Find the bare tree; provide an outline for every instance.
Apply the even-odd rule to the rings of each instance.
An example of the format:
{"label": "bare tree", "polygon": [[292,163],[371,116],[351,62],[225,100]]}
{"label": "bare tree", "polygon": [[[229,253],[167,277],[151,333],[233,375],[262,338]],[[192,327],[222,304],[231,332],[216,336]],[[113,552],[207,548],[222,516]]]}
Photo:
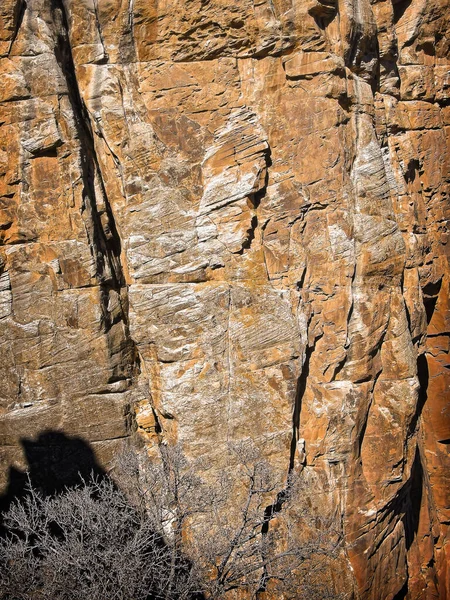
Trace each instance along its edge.
{"label": "bare tree", "polygon": [[310,512],[301,502],[302,481],[298,475],[290,471],[284,478],[272,468],[262,452],[249,439],[229,447],[231,470],[215,484],[221,491],[207,516],[203,516],[194,523],[190,555],[195,562],[203,565],[206,573],[204,587],[208,596],[214,598],[242,597],[255,598],[264,597],[321,599],[334,592],[327,589],[327,583],[323,576],[324,559],[336,556],[340,546],[341,538],[330,522]]}
{"label": "bare tree", "polygon": [[[14,503],[4,517],[4,527],[7,531],[0,544],[0,597],[5,600],[45,600],[143,600],[168,598],[181,600],[193,597],[197,586],[194,577],[194,571],[184,557],[178,557],[176,573],[172,569],[172,552],[158,532],[154,530],[146,514],[131,504],[110,478],[93,479],[83,485],[53,497],[44,497],[30,485],[23,501]],[[176,589],[172,583],[176,578]]]}
{"label": "bare tree", "polygon": [[208,598],[218,599],[227,598],[240,593],[251,599],[271,592],[278,598],[338,598],[323,573],[328,561],[337,556],[341,543],[341,537],[332,523],[311,512],[301,501],[304,492],[301,478],[292,471],[283,480],[271,467],[264,454],[249,440],[229,446],[229,461],[232,466],[228,472],[215,477],[208,473],[208,484],[199,473],[205,472],[207,466],[204,461],[188,462],[179,446],[161,448],[162,461],[149,463],[144,460],[139,466],[135,455],[128,454],[120,458],[117,476],[123,488],[147,510],[154,527],[167,541],[174,553],[174,563],[180,554],[187,555],[203,580],[202,590]]}
{"label": "bare tree", "polygon": [[15,502],[4,516],[3,522],[6,533],[0,541],[0,599],[5,600],[163,600],[250,598],[318,599],[337,598],[327,587],[323,569],[339,550],[340,539],[329,524],[300,507],[301,479],[291,473],[284,481],[277,476],[263,455],[251,442],[247,441],[230,447],[229,461],[232,467],[228,472],[204,481],[205,464],[189,462],[179,447],[160,447],[161,460],[151,462],[141,454],[129,452],[120,457],[113,473],[116,483],[109,477],[95,478],[53,497],[44,497],[30,483],[25,499]]}

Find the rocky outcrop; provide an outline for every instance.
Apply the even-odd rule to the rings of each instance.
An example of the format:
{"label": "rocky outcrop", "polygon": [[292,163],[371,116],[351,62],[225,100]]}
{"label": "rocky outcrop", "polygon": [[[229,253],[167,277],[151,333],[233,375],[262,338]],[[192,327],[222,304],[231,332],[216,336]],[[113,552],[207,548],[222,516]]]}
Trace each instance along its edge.
{"label": "rocky outcrop", "polygon": [[207,456],[210,470],[227,469],[227,443],[249,437],[261,444],[276,470],[301,472],[317,510],[336,519],[346,539],[334,588],[363,599],[430,599],[450,596],[448,569],[449,477],[449,274],[448,251],[449,129],[448,0],[272,0],[228,2],[195,0],[3,0],[0,11],[0,327],[2,343],[0,406],[0,431],[4,485],[8,483],[8,468],[25,469],[24,440],[37,439],[44,431],[58,431],[87,440],[105,465],[131,434],[139,436],[152,452],[161,443],[181,442],[188,456]]}

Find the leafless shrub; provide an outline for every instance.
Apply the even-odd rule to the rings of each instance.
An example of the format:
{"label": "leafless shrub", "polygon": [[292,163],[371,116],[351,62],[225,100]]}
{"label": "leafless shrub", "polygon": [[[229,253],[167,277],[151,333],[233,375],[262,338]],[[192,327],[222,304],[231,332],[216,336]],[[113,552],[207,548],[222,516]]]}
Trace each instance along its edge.
{"label": "leafless shrub", "polygon": [[[340,543],[339,535],[333,535],[331,525],[298,506],[302,487],[300,478],[292,472],[284,481],[271,466],[260,450],[249,440],[230,446],[230,460],[233,465],[232,475],[224,476],[217,487],[223,491],[219,496],[221,503],[211,508],[207,518],[198,519],[194,528],[193,543],[190,549],[193,560],[204,566],[206,573],[204,588],[210,598],[246,597],[251,598],[326,598],[328,593],[326,582],[323,578],[324,559],[335,556]],[[302,528],[308,528],[310,534],[306,537],[301,535]]]}
{"label": "leafless shrub", "polygon": [[[249,441],[229,447],[233,475],[223,474],[207,483],[201,475],[206,465],[189,463],[179,447],[161,447],[161,460],[151,462],[130,451],[120,457],[114,472],[115,484],[111,478],[93,479],[80,486],[53,497],[44,497],[30,484],[24,500],[15,502],[3,518],[7,533],[0,542],[0,599],[5,600],[160,600],[251,598],[315,599],[338,598],[327,586],[324,575],[327,560],[335,556],[339,548],[339,536],[333,533],[329,523],[322,522],[299,507],[300,479],[291,474],[286,481],[281,481],[262,454]],[[304,528],[308,535],[302,535],[298,527]]]}
{"label": "leafless shrub", "polygon": [[313,599],[339,598],[330,587],[325,574],[328,559],[333,559],[339,551],[341,539],[333,524],[308,511],[301,503],[303,492],[301,479],[293,473],[283,480],[271,467],[264,454],[248,439],[229,447],[230,471],[214,478],[208,473],[208,484],[200,474],[206,470],[206,464],[188,462],[179,447],[161,447],[162,462],[138,464],[136,455],[128,454],[120,457],[117,474],[120,484],[139,505],[145,507],[154,527],[166,540],[177,556],[181,552],[188,557],[203,580],[202,589],[206,597],[214,599],[237,597],[254,598],[271,597],[290,599],[304,598]]}
{"label": "leafless shrub", "polygon": [[75,489],[69,489],[56,497],[44,497],[30,485],[23,501],[14,503],[4,517],[4,526],[7,531],[0,545],[0,597],[5,600],[76,600],[119,600],[180,599],[191,598],[195,591],[194,571],[181,554],[173,567],[172,553],[145,513],[132,505],[108,477],[101,480],[94,479]]}

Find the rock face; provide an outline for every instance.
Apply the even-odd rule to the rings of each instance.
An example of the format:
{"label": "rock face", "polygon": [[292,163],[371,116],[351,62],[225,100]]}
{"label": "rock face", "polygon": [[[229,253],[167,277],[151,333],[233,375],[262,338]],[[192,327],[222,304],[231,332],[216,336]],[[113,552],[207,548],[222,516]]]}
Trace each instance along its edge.
{"label": "rock face", "polygon": [[57,431],[86,440],[106,465],[131,433],[144,440],[150,452],[158,443],[180,441],[189,457],[207,456],[212,470],[226,468],[227,443],[249,437],[265,445],[267,457],[280,472],[301,471],[322,514],[336,515],[346,539],[339,569],[346,575],[335,585],[357,599],[450,598],[448,523],[450,519],[449,469],[449,265],[448,260],[450,85],[448,37],[450,7],[448,0],[127,0],[3,0],[0,7],[0,308],[1,353],[0,428],[3,484],[8,484],[8,468],[25,469],[24,440],[37,440],[42,432]]}

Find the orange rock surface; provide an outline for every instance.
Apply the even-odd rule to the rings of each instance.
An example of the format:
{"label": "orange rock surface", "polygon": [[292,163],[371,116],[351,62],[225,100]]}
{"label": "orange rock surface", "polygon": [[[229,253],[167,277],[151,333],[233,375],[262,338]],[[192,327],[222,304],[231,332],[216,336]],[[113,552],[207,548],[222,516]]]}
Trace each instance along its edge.
{"label": "orange rock surface", "polygon": [[450,599],[448,524],[450,520],[449,437],[449,155],[450,139],[449,0],[38,0],[3,0],[0,6],[0,445],[3,484],[7,487],[9,468],[25,469],[24,441],[54,430],[86,440],[106,466],[133,432],[152,450],[161,442],[180,442],[189,457],[206,456],[212,470],[226,469],[227,443],[249,437],[265,445],[268,459],[282,473],[293,467],[305,479],[322,515],[336,515],[346,540],[339,568],[345,575],[335,589],[365,600]]}

